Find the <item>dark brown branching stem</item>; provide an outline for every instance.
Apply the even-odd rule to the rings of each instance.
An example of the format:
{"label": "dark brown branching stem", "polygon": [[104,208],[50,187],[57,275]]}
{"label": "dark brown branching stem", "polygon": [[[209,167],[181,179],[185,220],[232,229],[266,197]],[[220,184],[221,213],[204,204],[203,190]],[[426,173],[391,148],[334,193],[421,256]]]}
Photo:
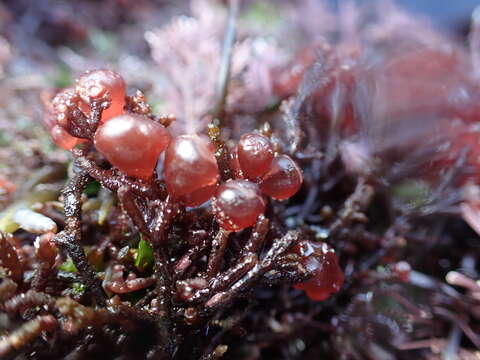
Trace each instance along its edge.
{"label": "dark brown branching stem", "polygon": [[0,357],[3,358],[15,351],[29,344],[35,338],[41,335],[42,332],[53,330],[57,325],[56,319],[51,315],[44,316],[39,316],[25,323],[15,331],[0,339]]}
{"label": "dark brown branching stem", "polygon": [[241,322],[248,315],[252,308],[251,304],[245,308],[241,313],[235,316],[231,316],[230,318],[223,322],[224,323],[221,330],[211,339],[209,344],[200,359],[203,360],[212,360],[221,358],[223,354],[219,356],[217,354],[218,351],[215,351],[222,346],[217,346],[220,342],[223,336]]}
{"label": "dark brown branching stem", "polygon": [[65,250],[71,258],[79,272],[79,274],[96,304],[101,305],[105,305],[105,295],[95,274],[86,257],[81,244],[81,196],[84,189],[88,182],[91,178],[86,171],[82,169],[71,178],[63,191],[64,203],[64,209],[66,220],[66,228],[55,236],[55,241],[58,246]]}
{"label": "dark brown branching stem", "polygon": [[190,265],[207,252],[209,243],[207,236],[203,237],[205,238],[200,239],[200,243],[188,249],[186,253],[177,261],[174,268],[175,274],[177,278],[181,277],[186,271],[190,266]]}
{"label": "dark brown branching stem", "polygon": [[210,288],[210,293],[212,293],[225,290],[229,285],[239,280],[250,270],[258,263],[258,259],[256,254],[248,254],[239,259],[237,263],[224,272],[220,274],[214,279]]}
{"label": "dark brown branching stem", "polygon": [[41,307],[50,311],[52,310],[56,299],[52,296],[45,293],[39,292],[32,290],[30,290],[25,293],[19,294],[11,298],[3,304],[4,310],[8,312],[22,312],[30,308]]}
{"label": "dark brown branching stem", "polygon": [[104,97],[95,101],[91,101],[90,106],[90,112],[87,117],[78,107],[74,106],[70,107],[68,118],[71,119],[71,123],[68,129],[71,135],[92,141],[96,130],[99,126],[102,113],[110,104],[110,97],[106,93]]}
{"label": "dark brown branching stem", "polygon": [[127,186],[123,185],[118,190],[117,195],[119,199],[121,205],[125,213],[127,213],[137,228],[139,232],[148,238],[150,237],[150,231],[147,224],[141,211],[138,207],[136,203],[136,197]]}
{"label": "dark brown branching stem", "polygon": [[211,297],[205,304],[206,308],[212,309],[227,305],[244,290],[255,282],[266,272],[273,268],[277,259],[299,238],[299,233],[295,231],[289,231],[286,235],[279,239],[274,240],[272,246],[262,259],[253,266],[246,274],[246,275],[236,282],[227,290],[219,292]]}
{"label": "dark brown branching stem", "polygon": [[252,254],[256,253],[260,250],[262,246],[269,229],[269,220],[263,214],[259,216],[256,224],[252,230],[252,233],[244,248],[242,252],[245,255],[250,253]]}
{"label": "dark brown branching stem", "polygon": [[169,255],[166,246],[167,235],[171,224],[175,216],[178,212],[176,207],[173,203],[169,195],[166,200],[160,204],[160,210],[157,215],[152,221],[150,241],[152,245],[154,253],[155,270],[157,301],[157,306],[161,320],[159,324],[159,344],[167,348],[167,352],[171,352],[176,339],[173,333],[174,330],[171,318],[172,298],[172,272],[169,260]]}
{"label": "dark brown branching stem", "polygon": [[354,220],[361,221],[366,221],[366,217],[362,212],[369,204],[373,196],[374,192],[372,185],[367,184],[364,178],[360,178],[353,193],[350,195],[344,203],[343,208],[339,212],[338,218],[334,221],[330,227],[330,237],[334,234]]}
{"label": "dark brown branching stem", "polygon": [[[299,239],[299,232],[291,231],[284,236],[273,241],[272,245],[263,257],[260,256],[269,227],[269,220],[262,215],[258,218],[257,223],[240,253],[237,260],[233,261],[224,271],[220,271],[222,262],[224,258],[229,233],[222,230],[216,234],[212,241],[207,263],[206,274],[209,282],[202,285],[203,274],[199,274],[196,278],[187,279],[179,282],[183,288],[194,288],[193,292],[185,297],[188,302],[194,304],[202,304],[208,312],[213,309],[223,309],[228,307],[233,300],[243,294],[247,288],[253,286],[268,272],[273,272],[279,276],[270,277],[263,279],[268,283],[273,283],[278,278],[298,281],[303,280],[309,275],[306,270],[301,267],[295,254],[286,253],[292,244]],[[176,266],[183,270],[189,266],[193,254],[188,253],[179,260]]]}
{"label": "dark brown branching stem", "polygon": [[215,276],[219,271],[226,247],[228,242],[228,238],[229,232],[222,229],[221,228],[213,240],[211,246],[211,254],[210,254],[207,266],[207,276],[211,277]]}
{"label": "dark brown branching stem", "polygon": [[85,171],[90,176],[101,183],[106,188],[117,193],[121,186],[125,186],[132,192],[139,196],[149,199],[165,198],[166,194],[165,189],[155,182],[147,183],[133,180],[133,179],[118,173],[118,171],[112,169],[108,170],[101,169],[95,162],[89,159],[85,150],[81,149],[73,149],[72,153],[81,169]]}
{"label": "dark brown branching stem", "polygon": [[47,262],[43,261],[41,261],[38,265],[37,269],[35,270],[34,277],[32,281],[32,288],[38,291],[43,291],[45,287],[48,280],[48,277],[51,271],[52,271],[51,266],[52,265]]}
{"label": "dark brown branching stem", "polygon": [[[170,348],[175,339],[172,335],[171,310],[171,287],[172,281],[168,254],[165,246],[165,242],[170,225],[178,211],[168,196],[164,201],[158,200],[164,197],[162,190],[155,182],[146,183],[138,182],[116,172],[115,170],[104,170],[98,167],[95,162],[89,159],[85,149],[75,149],[73,153],[79,166],[82,170],[71,180],[65,191],[66,209],[68,204],[67,228],[63,234],[59,234],[57,242],[65,248],[74,261],[80,272],[90,277],[84,281],[90,285],[94,280],[94,274],[91,270],[80,246],[75,247],[78,243],[71,240],[80,235],[72,235],[73,230],[79,229],[80,209],[80,195],[91,176],[98,181],[105,187],[117,193],[122,207],[145,238],[152,246],[154,253],[154,263],[156,284],[156,306],[158,310],[159,320],[157,324],[159,344],[162,349]],[[101,289],[97,289],[97,291],[103,293]],[[77,204],[76,208],[70,207]]]}
{"label": "dark brown branching stem", "polygon": [[155,272],[157,280],[157,296],[159,309],[164,312],[166,317],[170,317],[171,299],[170,295],[172,283],[172,273],[169,262],[169,255],[165,243],[169,228],[177,212],[176,207],[173,203],[171,198],[169,196],[161,205],[160,210],[154,221],[154,225],[152,229],[152,240],[151,238],[155,259]]}
{"label": "dark brown branching stem", "polygon": [[158,325],[159,331],[159,343],[165,346],[174,342],[174,338],[172,334],[171,314],[172,272],[170,268],[169,255],[165,245],[168,231],[173,220],[178,211],[178,207],[173,203],[171,198],[167,197],[164,202],[157,200],[143,203],[147,208],[145,215],[139,207],[137,203],[144,200],[130,189],[126,183],[118,189],[118,195],[124,211],[128,214],[139,231],[144,235],[146,239],[152,246],[154,254],[154,264],[156,284],[156,305],[161,320]]}

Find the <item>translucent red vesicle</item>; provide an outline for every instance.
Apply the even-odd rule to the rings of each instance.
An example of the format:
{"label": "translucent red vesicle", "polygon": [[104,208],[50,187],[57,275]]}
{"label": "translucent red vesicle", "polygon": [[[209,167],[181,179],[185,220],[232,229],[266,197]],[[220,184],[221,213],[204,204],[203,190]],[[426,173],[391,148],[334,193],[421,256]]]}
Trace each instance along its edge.
{"label": "translucent red vesicle", "polygon": [[165,154],[164,171],[164,177],[168,192],[173,197],[182,201],[188,206],[196,206],[206,201],[212,196],[219,177],[219,171],[214,152],[214,147],[206,137],[195,135],[182,135],[173,139]]}
{"label": "translucent red vesicle", "polygon": [[189,194],[183,195],[180,199],[184,205],[191,207],[195,207],[200,205],[206,202],[214,196],[218,187],[218,183],[201,188]]}
{"label": "translucent red vesicle", "polygon": [[71,136],[65,129],[58,125],[54,125],[50,131],[51,136],[54,143],[61,148],[65,150],[70,150],[72,149],[81,142],[81,139]]}
{"label": "translucent red vesicle", "polygon": [[73,89],[67,88],[56,94],[52,99],[49,95],[48,99],[44,99],[45,112],[44,119],[44,123],[50,133],[53,142],[62,149],[70,150],[82,141],[82,139],[77,138],[69,134],[66,128],[68,128],[68,110],[75,98],[75,95]]}
{"label": "translucent red vesicle", "polygon": [[100,70],[87,71],[78,78],[76,84],[76,91],[83,101],[81,105],[81,110],[87,113],[89,112],[89,104],[91,100],[99,99],[108,92],[111,102],[109,107],[103,111],[101,119],[103,122],[123,113],[123,109],[125,105],[126,85],[124,79],[117,73],[110,70],[98,69]]}
{"label": "translucent red vesicle", "polygon": [[263,176],[261,181],[259,184],[262,192],[271,197],[280,200],[284,200],[289,198],[295,194],[300,188],[303,181],[303,177],[301,171],[296,162],[286,155],[281,155],[274,158],[270,168],[267,173]]}
{"label": "translucent red vesicle", "polygon": [[274,157],[274,152],[273,147],[268,138],[262,135],[253,133],[243,134],[238,143],[237,154],[238,152],[238,160],[245,177],[252,180],[265,174],[268,170]]}
{"label": "translucent red vesicle", "polygon": [[301,241],[293,247],[293,252],[301,257],[300,263],[310,272],[313,273],[313,277],[309,280],[303,283],[295,284],[294,287],[306,292],[307,296],[313,300],[320,301],[327,299],[330,295],[339,291],[343,285],[344,281],[344,275],[339,265],[334,250],[325,243],[318,243],[310,241]]}
{"label": "translucent red vesicle", "polygon": [[266,203],[257,184],[251,182],[246,180],[229,180],[218,188],[215,199],[212,204],[216,218],[221,227],[227,230],[234,231],[238,231],[250,226],[254,225],[259,215],[265,211]]}
{"label": "translucent red vesicle", "polygon": [[77,106],[78,97],[77,97],[73,88],[66,88],[56,94],[52,101],[52,105],[51,105],[53,113],[53,118],[56,123],[66,129],[69,127],[69,111],[73,106]]}
{"label": "translucent red vesicle", "polygon": [[99,127],[95,135],[94,140],[96,148],[105,156],[110,163],[118,168],[127,175],[147,180],[151,177],[159,156],[161,152],[165,150],[170,140],[170,134],[166,128],[144,116],[133,114],[124,114],[111,119],[107,122]]}

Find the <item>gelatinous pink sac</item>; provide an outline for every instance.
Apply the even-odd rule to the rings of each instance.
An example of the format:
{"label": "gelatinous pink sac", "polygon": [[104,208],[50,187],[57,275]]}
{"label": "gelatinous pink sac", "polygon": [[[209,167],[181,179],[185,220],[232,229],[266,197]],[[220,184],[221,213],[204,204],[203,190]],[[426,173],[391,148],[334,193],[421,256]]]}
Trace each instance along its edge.
{"label": "gelatinous pink sac", "polygon": [[66,129],[69,126],[67,116],[67,104],[74,95],[73,89],[68,88],[58,92],[52,99],[52,94],[44,93],[43,103],[44,101],[44,115],[43,122],[50,134],[54,143],[61,148],[66,150],[70,150],[80,143],[85,140],[70,135]]}
{"label": "gelatinous pink sac", "polygon": [[212,198],[215,194],[218,187],[218,183],[214,183],[216,184],[206,186],[197,190],[193,191],[192,193],[186,194],[180,198],[183,204],[190,207],[195,207],[200,205],[206,202]]}
{"label": "gelatinous pink sac", "polygon": [[320,301],[327,299],[330,295],[339,291],[343,285],[344,281],[344,274],[338,263],[338,259],[335,254],[334,250],[325,243],[320,243],[304,240],[296,244],[292,250],[293,253],[301,256],[300,262],[308,271],[313,273],[313,277],[303,283],[295,284],[294,288],[305,291],[308,297],[313,300]]}
{"label": "gelatinous pink sac", "polygon": [[265,174],[268,170],[272,162],[274,155],[273,147],[268,138],[262,135],[253,133],[243,134],[238,143],[237,150],[237,155],[239,164],[246,178],[253,180]]}
{"label": "gelatinous pink sac", "polygon": [[123,109],[125,104],[126,86],[124,79],[117,73],[110,70],[101,69],[84,72],[76,81],[76,93],[80,96],[83,101],[83,103],[81,107],[83,111],[88,113],[88,104],[90,100],[94,100],[102,97],[108,92],[111,101],[110,105],[102,114],[101,121],[103,122],[123,113]]}
{"label": "gelatinous pink sac", "polygon": [[216,219],[222,228],[231,231],[238,231],[255,224],[259,215],[265,211],[266,203],[257,184],[246,180],[230,180],[219,186],[215,198],[212,204]]}
{"label": "gelatinous pink sac", "polygon": [[75,92],[73,88],[65,88],[57,93],[52,100],[51,106],[54,117],[54,121],[59,125],[66,129],[69,127],[69,123],[71,119],[69,117],[69,109],[74,106],[78,105],[76,96]]}
{"label": "gelatinous pink sac", "polygon": [[54,143],[59,147],[65,150],[71,150],[82,141],[82,139],[76,138],[71,135],[62,127],[58,125],[54,125],[50,131],[51,137]]}
{"label": "gelatinous pink sac", "polygon": [[99,127],[95,134],[94,140],[96,148],[105,156],[110,163],[118,168],[127,175],[146,180],[150,179],[152,175],[160,154],[167,148],[170,140],[170,135],[167,129],[163,126],[142,115],[130,114],[124,114],[111,119]]}
{"label": "gelatinous pink sac", "polygon": [[197,135],[184,135],[176,137],[172,140],[166,152],[163,170],[164,172],[164,177],[168,192],[173,197],[180,200],[187,206],[197,206],[207,201],[214,195],[219,177],[219,171],[214,152],[214,148],[210,141],[205,137]]}
{"label": "gelatinous pink sac", "polygon": [[[44,108],[43,122],[45,126],[49,132],[53,142],[59,147],[65,150],[70,150],[74,148],[81,140],[69,134],[58,122],[59,113],[57,108],[59,99],[62,97],[58,96],[68,90],[66,89],[52,98],[52,94],[44,94],[43,102]],[[65,125],[69,125],[66,122]]]}
{"label": "gelatinous pink sac", "polygon": [[274,158],[268,171],[262,178],[259,185],[263,193],[277,200],[285,200],[296,194],[302,185],[303,179],[302,173],[296,162],[287,155],[279,155]]}

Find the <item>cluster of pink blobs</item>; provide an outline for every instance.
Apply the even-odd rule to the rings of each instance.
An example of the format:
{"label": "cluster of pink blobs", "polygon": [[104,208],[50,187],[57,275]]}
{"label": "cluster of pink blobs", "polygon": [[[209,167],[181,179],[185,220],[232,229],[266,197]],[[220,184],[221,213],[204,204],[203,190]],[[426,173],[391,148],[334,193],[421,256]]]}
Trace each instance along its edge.
{"label": "cluster of pink blobs", "polygon": [[273,146],[267,137],[256,133],[247,133],[242,136],[231,154],[231,167],[235,176],[235,180],[230,180],[220,186],[213,201],[213,209],[221,226],[225,229],[231,231],[238,231],[255,224],[258,216],[265,211],[266,203],[264,195],[280,200],[286,200],[298,192],[303,181],[302,173],[295,161],[286,155],[275,155]]}
{"label": "cluster of pink blobs", "polygon": [[302,174],[295,162],[289,157],[284,155],[274,156],[273,146],[266,136],[250,133],[242,136],[237,146],[232,153],[231,165],[235,178],[220,184],[219,168],[214,154],[215,148],[208,138],[198,135],[183,135],[173,139],[166,152],[164,166],[164,178],[169,194],[187,206],[197,206],[211,199],[214,212],[219,225],[224,229],[230,231],[238,231],[254,225],[259,215],[265,211],[266,203],[265,195],[282,200],[287,199],[295,194],[299,189],[302,183]]}
{"label": "cluster of pink blobs", "polygon": [[173,139],[165,155],[165,160],[163,168],[164,178],[169,194],[180,201],[187,206],[198,206],[210,199],[215,193],[219,179],[219,170],[214,153],[215,149],[213,145],[207,137],[200,135],[182,135]]}
{"label": "cluster of pink blobs", "polygon": [[93,138],[97,150],[104,155],[109,162],[127,175],[146,181],[151,180],[161,153],[165,152],[163,171],[159,176],[164,180],[168,191],[171,197],[186,206],[193,207],[198,206],[211,199],[216,217],[221,227],[230,231],[238,231],[253,225],[260,214],[265,211],[266,203],[265,195],[280,200],[288,199],[298,191],[302,183],[302,174],[296,163],[287,155],[275,155],[272,144],[266,136],[254,133],[243,134],[232,154],[231,166],[236,178],[220,184],[219,168],[215,156],[215,148],[208,137],[196,134],[190,135],[182,135],[172,139],[167,128],[146,116],[125,111],[126,84],[121,76],[109,70],[88,71],[77,79],[75,88],[68,88],[58,93],[53,99],[47,125],[56,144],[65,149],[70,150],[84,140],[73,136],[70,132],[72,117],[80,112],[88,118],[89,114],[92,101],[109,101],[108,106],[102,113],[99,126]]}
{"label": "cluster of pink blobs", "polygon": [[83,141],[71,135],[68,130],[70,125],[69,120],[72,115],[70,112],[72,108],[78,108],[88,116],[89,110],[89,103],[102,97],[108,94],[109,106],[102,114],[101,122],[104,122],[123,113],[123,109],[125,104],[126,86],[125,82],[119,74],[109,70],[96,70],[84,72],[76,81],[75,87],[67,88],[59,92],[52,100],[49,118],[45,121],[54,142],[60,147],[66,150],[70,150]]}
{"label": "cluster of pink blobs", "polygon": [[[286,155],[277,154],[269,138],[257,133],[245,133],[231,152],[230,165],[234,178],[221,183],[214,145],[207,136],[195,134],[183,135],[172,138],[167,128],[146,116],[125,111],[126,86],[121,76],[109,70],[98,70],[85,73],[77,79],[75,88],[68,88],[58,93],[53,99],[46,124],[56,145],[69,150],[85,140],[72,136],[70,130],[72,117],[79,112],[88,118],[92,101],[104,99],[110,103],[102,113],[99,125],[92,139],[96,148],[114,166],[127,175],[146,181],[151,181],[161,153],[166,153],[158,176],[164,180],[168,193],[172,198],[186,206],[195,207],[211,200],[214,214],[220,227],[228,231],[239,231],[255,224],[259,216],[265,212],[268,197],[278,200],[285,200],[298,193],[303,181],[301,170],[293,159]],[[302,265],[315,274],[311,280],[294,286],[306,291],[308,296],[316,300],[322,300],[339,289],[343,282],[343,276],[333,251],[323,245],[302,241],[294,247],[293,252],[300,256]]]}
{"label": "cluster of pink blobs", "polygon": [[164,126],[152,120],[146,116],[125,112],[126,85],[124,79],[118,74],[109,70],[95,70],[86,72],[77,79],[74,88],[68,88],[61,91],[53,98],[51,105],[51,113],[46,122],[55,143],[63,149],[70,150],[84,140],[73,136],[70,132],[72,118],[80,112],[85,116],[90,116],[90,104],[94,101],[104,100],[109,102],[108,106],[101,114],[100,124],[95,133],[93,140],[98,151],[104,155],[109,162],[127,175],[147,181],[151,178],[159,156],[167,147],[170,141],[170,134]]}

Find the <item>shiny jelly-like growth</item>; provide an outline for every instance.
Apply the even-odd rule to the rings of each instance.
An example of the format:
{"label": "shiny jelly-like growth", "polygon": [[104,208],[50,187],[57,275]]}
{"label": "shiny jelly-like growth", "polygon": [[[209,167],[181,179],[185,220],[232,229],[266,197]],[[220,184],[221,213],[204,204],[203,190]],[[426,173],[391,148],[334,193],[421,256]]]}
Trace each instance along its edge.
{"label": "shiny jelly-like growth", "polygon": [[242,136],[238,142],[237,153],[238,161],[245,177],[252,180],[263,175],[268,171],[274,157],[274,152],[273,147],[268,138],[262,135],[253,133],[247,133]]}
{"label": "shiny jelly-like growth", "polygon": [[73,107],[77,105],[78,99],[73,88],[66,88],[56,94],[52,101],[52,106],[54,117],[53,117],[57,124],[67,130],[69,126],[69,112]]}
{"label": "shiny jelly-like growth", "polygon": [[167,129],[163,126],[142,115],[130,114],[124,114],[111,119],[99,127],[94,137],[95,146],[107,159],[111,164],[115,166],[127,175],[146,180],[151,178],[159,156],[168,146],[170,139],[170,135]]}
{"label": "shiny jelly-like growth", "polygon": [[318,243],[306,240],[302,240],[294,246],[292,251],[296,254],[300,256],[300,263],[310,273],[314,274],[308,281],[294,285],[294,288],[305,291],[307,296],[313,300],[318,301],[322,301],[339,291],[343,285],[344,281],[344,274],[338,263],[334,250],[325,243]]}
{"label": "shiny jelly-like growth", "polygon": [[215,198],[212,204],[214,213],[219,224],[223,229],[231,231],[238,231],[251,226],[255,224],[259,215],[265,211],[266,203],[257,184],[246,180],[229,180],[218,188]]}
{"label": "shiny jelly-like growth", "polygon": [[215,193],[219,176],[219,171],[216,159],[214,153],[214,148],[208,138],[198,135],[181,135],[172,140],[166,152],[163,170],[164,170],[164,179],[169,193],[172,197],[181,201],[187,206],[197,206],[209,200]]}
{"label": "shiny jelly-like growth", "polygon": [[81,139],[74,137],[67,132],[64,128],[58,125],[54,125],[50,130],[50,134],[53,141],[57,146],[65,150],[71,150],[82,141]]}
{"label": "shiny jelly-like growth", "polygon": [[301,186],[303,181],[303,177],[300,169],[294,160],[287,155],[279,155],[274,158],[268,171],[262,178],[259,185],[263,193],[277,200],[285,200],[297,193]]}
{"label": "shiny jelly-like growth", "polygon": [[108,93],[110,100],[110,104],[108,108],[104,110],[101,117],[101,121],[103,122],[123,113],[123,109],[125,105],[126,85],[124,80],[120,74],[110,70],[100,69],[84,72],[76,81],[76,93],[80,96],[84,103],[80,105],[83,112],[88,113],[89,109],[88,105],[91,101],[100,99]]}
{"label": "shiny jelly-like growth", "polygon": [[55,95],[51,102],[47,101],[45,105],[46,106],[44,118],[44,123],[49,131],[52,139],[56,145],[65,150],[71,150],[82,141],[82,140],[69,134],[67,130],[68,126],[68,110],[75,98],[75,94],[73,88],[67,88]]}

